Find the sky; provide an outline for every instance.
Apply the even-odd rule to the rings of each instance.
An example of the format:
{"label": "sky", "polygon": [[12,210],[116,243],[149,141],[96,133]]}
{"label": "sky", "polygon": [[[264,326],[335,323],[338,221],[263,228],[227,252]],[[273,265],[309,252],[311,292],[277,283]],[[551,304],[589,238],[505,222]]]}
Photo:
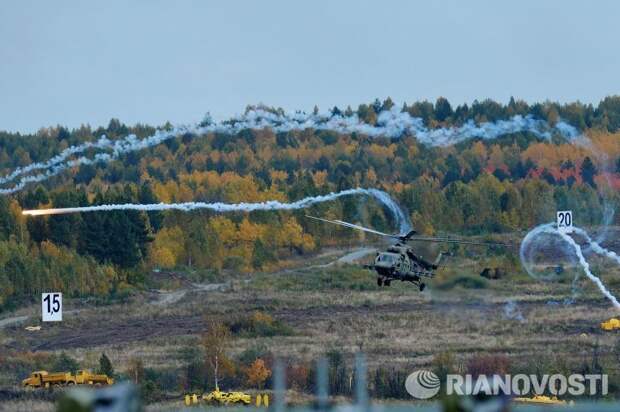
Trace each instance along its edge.
{"label": "sky", "polygon": [[218,120],[243,112],[247,105],[261,103],[293,110],[311,110],[315,104],[324,111],[336,105],[342,108],[389,97],[399,103],[445,96],[454,104],[492,98],[506,103],[511,95],[529,102],[549,100],[595,103],[607,95],[620,94],[620,23],[620,1],[521,0],[517,1],[387,1],[343,0],[221,1],[155,0],[57,1],[1,0],[0,5],[0,129],[28,133],[49,126],[107,125],[112,117],[128,124],[198,123],[208,111]]}

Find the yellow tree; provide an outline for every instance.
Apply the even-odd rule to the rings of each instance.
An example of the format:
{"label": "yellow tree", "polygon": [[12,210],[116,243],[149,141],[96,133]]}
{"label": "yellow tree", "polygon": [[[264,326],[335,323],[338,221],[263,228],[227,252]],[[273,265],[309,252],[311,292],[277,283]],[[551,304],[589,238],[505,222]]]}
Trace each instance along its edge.
{"label": "yellow tree", "polygon": [[183,241],[183,237],[184,233],[180,227],[176,226],[169,228],[164,228],[159,231],[150,247],[150,260],[152,264],[162,268],[172,268],[184,258],[185,252]]}
{"label": "yellow tree", "polygon": [[231,335],[229,328],[222,322],[211,319],[207,319],[207,331],[202,337],[202,343],[205,353],[205,360],[209,369],[213,371],[215,387],[219,389],[219,377],[220,371],[224,373],[230,373],[233,368],[232,362],[226,355],[226,350],[229,346]]}
{"label": "yellow tree", "polygon": [[267,368],[262,358],[257,358],[246,370],[247,385],[251,386],[255,386],[262,390],[265,380],[271,376],[271,369]]}

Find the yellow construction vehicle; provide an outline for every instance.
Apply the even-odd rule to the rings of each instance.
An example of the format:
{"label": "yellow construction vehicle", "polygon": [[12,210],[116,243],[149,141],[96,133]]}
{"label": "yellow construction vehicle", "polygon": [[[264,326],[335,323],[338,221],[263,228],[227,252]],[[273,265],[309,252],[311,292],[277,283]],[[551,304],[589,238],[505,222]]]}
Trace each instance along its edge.
{"label": "yellow construction vehicle", "polygon": [[32,372],[30,376],[22,381],[22,386],[39,387],[44,387],[48,388],[55,385],[66,385],[75,384],[75,377],[71,373],[67,372],[61,372],[49,373],[46,371],[36,371]]}
{"label": "yellow construction vehicle", "polygon": [[[202,395],[192,394],[186,394],[184,400],[185,405],[188,406],[199,404],[200,400],[209,404],[226,405],[236,404],[249,405],[252,403],[252,399],[251,395],[241,392],[236,391],[228,392],[220,391],[220,389],[216,387],[214,391]],[[262,395],[258,394],[256,397],[255,405],[258,407],[262,406],[269,407],[269,399],[267,394]]]}
{"label": "yellow construction vehicle", "polygon": [[249,405],[251,402],[251,396],[242,392],[226,392],[220,391],[217,386],[216,389],[209,393],[202,396],[202,398],[205,402],[209,403],[226,405],[231,404],[242,404]]}
{"label": "yellow construction vehicle", "polygon": [[600,327],[604,330],[609,331],[617,329],[620,329],[620,319],[614,318],[613,318],[601,323]]}
{"label": "yellow construction vehicle", "polygon": [[524,403],[550,404],[554,404],[563,405],[567,404],[567,402],[563,400],[559,400],[556,396],[552,397],[541,395],[536,395],[532,398],[522,398],[518,397],[513,399],[514,401]]}
{"label": "yellow construction vehicle", "polygon": [[75,376],[75,383],[78,384],[101,385],[110,385],[114,383],[114,379],[109,377],[104,374],[94,374],[87,370],[78,370]]}
{"label": "yellow construction vehicle", "polygon": [[39,387],[47,387],[54,386],[82,384],[91,385],[110,385],[114,383],[114,380],[106,375],[102,374],[93,374],[85,370],[79,370],[75,376],[69,372],[56,372],[38,371],[32,372],[30,376],[22,381],[22,386]]}

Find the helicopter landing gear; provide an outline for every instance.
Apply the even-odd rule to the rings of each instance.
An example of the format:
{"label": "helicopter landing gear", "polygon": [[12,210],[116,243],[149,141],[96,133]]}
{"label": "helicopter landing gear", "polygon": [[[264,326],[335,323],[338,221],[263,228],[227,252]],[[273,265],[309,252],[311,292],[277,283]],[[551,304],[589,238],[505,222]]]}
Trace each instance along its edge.
{"label": "helicopter landing gear", "polygon": [[426,287],[425,283],[421,283],[420,282],[419,287],[420,292],[424,291],[425,287]]}

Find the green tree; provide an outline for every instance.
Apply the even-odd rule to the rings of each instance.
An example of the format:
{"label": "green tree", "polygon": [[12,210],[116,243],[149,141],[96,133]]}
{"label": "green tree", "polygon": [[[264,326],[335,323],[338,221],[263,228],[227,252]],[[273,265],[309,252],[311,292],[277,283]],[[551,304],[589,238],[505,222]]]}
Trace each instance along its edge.
{"label": "green tree", "polygon": [[77,173],[74,178],[74,181],[79,184],[87,184],[97,175],[97,171],[94,165],[90,164],[84,164],[80,166],[80,167]]}
{"label": "green tree", "polygon": [[594,179],[597,173],[597,170],[595,166],[590,157],[585,157],[581,167],[581,174],[583,181],[593,187],[597,187],[596,186]]}
{"label": "green tree", "polygon": [[[79,231],[82,222],[82,218],[80,214],[72,213],[74,214],[62,214],[50,216],[48,225],[50,240],[59,245],[65,245],[72,248],[76,248],[78,244]],[[85,192],[83,191],[68,190],[55,193],[53,197],[53,208],[61,208],[81,206],[86,206],[88,203]]]}
{"label": "green tree", "polygon": [[444,121],[453,114],[452,108],[448,100],[444,97],[440,97],[436,100],[434,111],[436,120],[440,121]]}
{"label": "green tree", "polygon": [[[80,253],[91,255],[101,262],[108,260],[109,246],[109,214],[105,213],[92,213],[85,219],[80,227],[80,236],[79,249]],[[94,200],[93,205],[105,204],[105,200],[101,193],[97,193]]]}
{"label": "green tree", "polygon": [[253,253],[252,258],[252,266],[256,269],[261,269],[265,264],[273,262],[277,259],[276,258],[272,250],[263,243],[260,239],[256,239],[254,243]]}
{"label": "green tree", "polygon": [[110,377],[114,377],[114,370],[112,364],[110,360],[106,355],[105,353],[102,353],[100,358],[99,359],[99,367],[97,371],[97,373],[102,374],[104,374]]}
{"label": "green tree", "polygon": [[74,359],[68,355],[64,352],[62,352],[57,358],[54,363],[52,368],[54,372],[68,372],[75,373],[80,367],[79,363]]}

